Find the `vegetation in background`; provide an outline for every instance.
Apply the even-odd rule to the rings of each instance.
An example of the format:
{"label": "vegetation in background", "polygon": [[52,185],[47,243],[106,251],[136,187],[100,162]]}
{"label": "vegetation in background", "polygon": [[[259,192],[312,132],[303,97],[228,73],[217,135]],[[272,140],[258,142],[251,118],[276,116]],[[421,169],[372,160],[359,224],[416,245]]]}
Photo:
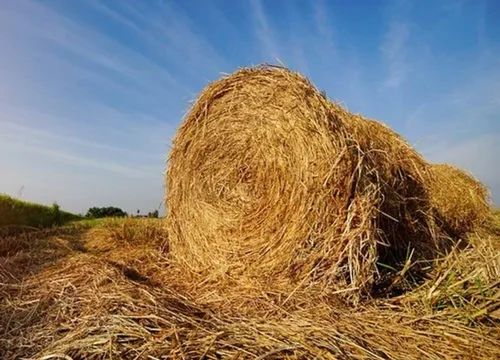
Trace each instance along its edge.
{"label": "vegetation in background", "polygon": [[87,212],[86,217],[91,218],[115,217],[123,217],[128,216],[126,212],[119,208],[110,206],[111,207],[93,207],[89,208]]}
{"label": "vegetation in background", "polygon": [[61,225],[69,221],[81,219],[79,215],[74,214],[61,210],[58,204],[55,203],[51,206],[47,206],[28,202],[13,198],[7,195],[0,194],[0,227],[11,226],[49,227],[55,225]]}
{"label": "vegetation in background", "polygon": [[152,211],[154,212],[149,212],[148,215],[149,218],[158,218],[159,216],[159,211],[157,210]]}

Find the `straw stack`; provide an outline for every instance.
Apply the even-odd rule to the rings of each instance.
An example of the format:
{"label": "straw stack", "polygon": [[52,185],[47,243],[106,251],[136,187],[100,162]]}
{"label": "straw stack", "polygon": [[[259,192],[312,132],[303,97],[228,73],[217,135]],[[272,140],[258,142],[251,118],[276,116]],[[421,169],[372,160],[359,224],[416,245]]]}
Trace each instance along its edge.
{"label": "straw stack", "polygon": [[409,251],[413,250],[414,258],[430,258],[443,247],[443,233],[436,225],[428,195],[427,176],[429,165],[406,141],[382,124],[350,113],[328,100],[305,78],[284,68],[261,66],[256,68],[242,69],[207,86],[187,115],[175,138],[166,179],[169,235],[174,258],[196,272],[269,279],[276,283],[283,281],[294,285],[308,283],[335,284],[336,288],[370,290],[379,273],[377,262],[393,267],[404,261]]}

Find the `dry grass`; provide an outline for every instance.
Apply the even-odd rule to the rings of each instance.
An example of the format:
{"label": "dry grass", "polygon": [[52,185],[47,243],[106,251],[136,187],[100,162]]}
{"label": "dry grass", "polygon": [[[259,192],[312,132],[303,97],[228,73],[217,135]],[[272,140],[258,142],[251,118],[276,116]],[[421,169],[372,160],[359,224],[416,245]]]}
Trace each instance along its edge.
{"label": "dry grass", "polygon": [[[265,66],[238,71],[207,86],[186,117],[176,136],[170,156],[167,183],[168,224],[172,255],[179,265],[195,274],[216,279],[230,275],[244,282],[284,289],[320,287],[322,292],[343,293],[354,300],[376,294],[388,282],[386,268],[402,269],[412,253],[412,261],[431,260],[447,252],[453,245],[454,235],[436,220],[433,204],[430,199],[428,175],[431,167],[406,141],[383,124],[352,114],[328,100],[305,77],[283,68]],[[439,181],[432,186],[446,186]],[[469,185],[460,182],[456,188]],[[468,217],[462,221],[470,226]]]}
{"label": "dry grass", "polygon": [[[283,292],[247,286],[228,277],[222,281],[194,278],[169,260],[167,235],[159,222],[143,220],[124,220],[105,223],[69,237],[65,234],[52,234],[42,242],[56,244],[54,251],[69,247],[71,243],[80,242],[80,249],[60,254],[26,276],[16,276],[17,268],[9,268],[10,276],[3,276],[0,291],[0,357],[7,359],[50,359],[54,358],[77,359],[216,359],[221,358],[302,359],[315,357],[329,359],[493,359],[500,357],[499,342],[500,267],[498,252],[500,240],[490,229],[485,233],[474,235],[464,249],[455,249],[445,258],[436,260],[429,277],[420,285],[412,284],[412,290],[398,296],[368,300],[354,306],[335,296],[301,290]],[[37,258],[47,253],[48,248],[25,248],[26,256]]]}
{"label": "dry grass", "polygon": [[[281,68],[262,67],[242,70],[207,87],[189,113],[176,138],[170,160],[167,185],[169,221],[128,219],[102,222],[92,227],[34,232],[0,240],[0,357],[7,359],[312,359],[500,359],[500,258],[500,212],[482,219],[486,193],[454,170],[445,172],[446,180],[438,181],[433,169],[406,141],[382,124],[348,112],[324,98],[305,78]],[[441,206],[454,175],[459,177],[448,207]],[[472,192],[464,205],[457,203],[464,189]]]}
{"label": "dry grass", "polygon": [[466,233],[471,231],[476,227],[484,223],[487,219],[491,211],[488,201],[488,191],[486,187],[469,174],[464,171],[447,164],[436,164],[429,167],[430,187],[430,200],[439,222],[451,233],[458,236],[462,236]]}

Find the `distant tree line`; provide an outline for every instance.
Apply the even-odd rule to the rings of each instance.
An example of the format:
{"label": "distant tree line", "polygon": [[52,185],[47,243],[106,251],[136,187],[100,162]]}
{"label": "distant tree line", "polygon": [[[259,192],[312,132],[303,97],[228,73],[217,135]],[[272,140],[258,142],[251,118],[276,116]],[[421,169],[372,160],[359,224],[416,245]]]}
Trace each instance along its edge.
{"label": "distant tree line", "polygon": [[[129,215],[126,212],[119,208],[110,206],[111,207],[93,207],[89,208],[86,214],[86,218],[93,218],[114,217],[125,217]],[[157,210],[148,213],[147,216],[140,216],[140,210],[137,210],[137,217],[141,217],[158,218],[159,216],[159,211]]]}
{"label": "distant tree line", "polygon": [[111,207],[93,207],[89,208],[86,214],[86,217],[91,218],[115,217],[123,217],[128,216],[126,212],[119,208],[110,206]]}
{"label": "distant tree line", "polygon": [[149,212],[148,215],[148,217],[153,218],[158,218],[159,216],[159,211],[157,210],[152,211],[154,212]]}

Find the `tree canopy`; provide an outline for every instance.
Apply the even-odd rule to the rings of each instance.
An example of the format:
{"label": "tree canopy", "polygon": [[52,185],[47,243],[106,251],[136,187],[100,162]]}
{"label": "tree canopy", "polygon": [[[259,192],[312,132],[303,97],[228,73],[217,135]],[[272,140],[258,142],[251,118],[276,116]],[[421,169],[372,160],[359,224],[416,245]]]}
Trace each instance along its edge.
{"label": "tree canopy", "polygon": [[127,216],[127,213],[121,209],[116,207],[93,207],[89,208],[87,212],[86,217],[92,218],[113,217],[123,217]]}

